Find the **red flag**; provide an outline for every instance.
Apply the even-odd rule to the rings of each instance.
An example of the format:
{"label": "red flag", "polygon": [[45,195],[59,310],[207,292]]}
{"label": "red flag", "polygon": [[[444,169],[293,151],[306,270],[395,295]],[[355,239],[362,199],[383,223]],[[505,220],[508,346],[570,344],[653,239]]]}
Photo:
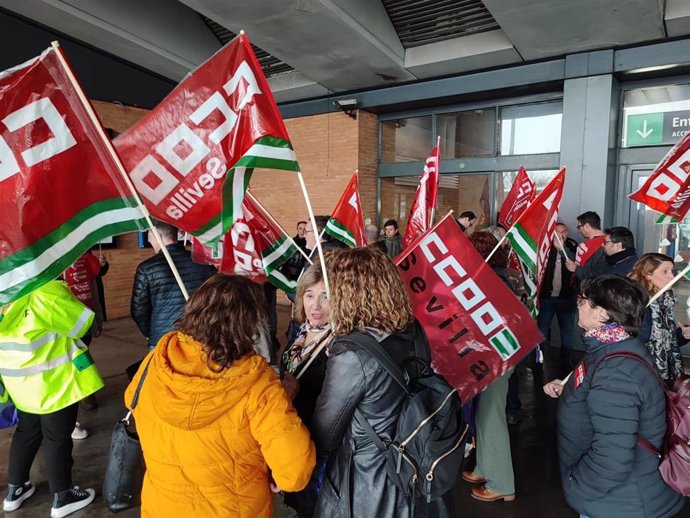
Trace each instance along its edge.
{"label": "red flag", "polygon": [[641,188],[628,197],[632,200],[640,202],[657,211],[681,221],[690,208],[690,132],[685,137],[672,148],[661,161],[653,173]]}
{"label": "red flag", "polygon": [[502,205],[498,222],[507,229],[516,221],[536,195],[536,187],[527,174],[524,167],[520,167],[517,177],[512,186]]}
{"label": "red flag", "polygon": [[116,139],[117,148],[133,182],[153,215],[199,237],[203,243],[219,239],[242,214],[242,202],[253,168],[258,167],[296,171],[298,167],[287,133],[266,80],[246,36],[240,35],[197,69],[152,111],[129,130]]}
{"label": "red flag", "polygon": [[49,48],[38,57],[0,74],[0,217],[0,306],[15,300],[54,279],[97,242],[109,236],[142,228],[141,221],[142,215],[119,173],[116,159],[108,151],[103,130],[90,116],[89,107],[82,102],[78,86],[72,83],[59,49]]}
{"label": "red flag", "polygon": [[432,225],[432,211],[436,207],[440,162],[440,144],[437,144],[426,159],[425,167],[416,191],[415,198],[410,213],[404,238],[402,244],[403,249],[407,247],[419,236],[428,230]]}
{"label": "red flag", "polygon": [[452,218],[446,217],[413,246],[402,254],[398,267],[409,293],[415,316],[426,332],[431,349],[433,369],[459,390],[463,402],[468,401],[498,377],[517,364],[543,339],[533,319],[519,300],[480,256]]}
{"label": "red flag", "polygon": [[266,209],[248,192],[244,199],[242,216],[224,236],[217,246],[210,248],[205,246],[197,240],[193,239],[193,260],[198,263],[215,265],[222,272],[247,276],[258,282],[269,281],[277,287],[289,293],[295,292],[296,283],[288,279],[277,269],[297,251],[294,243]]}
{"label": "red flag", "polygon": [[343,242],[351,247],[366,246],[367,243],[364,228],[364,223],[359,191],[358,180],[358,174],[355,172],[346,187],[341,197],[333,211],[325,227],[325,232],[334,238]]}
{"label": "red flag", "polygon": [[538,295],[552,242],[560,204],[565,176],[564,167],[532,202],[508,231],[507,236],[513,248],[524,265],[523,274],[528,271],[530,275],[524,275],[526,291],[532,304],[531,309],[534,316],[538,314]]}

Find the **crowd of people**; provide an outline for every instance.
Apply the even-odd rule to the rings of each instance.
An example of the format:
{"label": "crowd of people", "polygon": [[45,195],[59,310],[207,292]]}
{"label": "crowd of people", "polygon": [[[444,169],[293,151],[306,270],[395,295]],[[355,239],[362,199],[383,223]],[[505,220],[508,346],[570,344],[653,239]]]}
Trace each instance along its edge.
{"label": "crowd of people", "polygon": [[[391,482],[389,460],[371,437],[390,445],[407,393],[353,336],[364,332],[402,368],[416,356],[415,339],[418,333],[409,297],[391,259],[402,253],[402,240],[396,220],[385,221],[382,236],[375,225],[366,226],[368,246],[350,249],[322,232],[328,217],[315,217],[316,228],[308,221],[298,221],[295,244],[310,254],[319,239],[324,252],[323,266],[314,253],[312,266],[298,253],[285,264],[283,274],[298,281],[287,344],[276,348],[275,293],[243,277],[218,273],[211,267],[193,263],[189,252],[177,242],[177,229],[164,223],[155,223],[191,295],[186,303],[156,243],[154,256],[138,265],[130,313],[150,347],[123,398],[129,409],[138,386],[142,389],[134,414],[146,464],[141,511],[145,517],[202,516],[272,517],[275,492],[302,518],[374,517],[379,518],[448,518],[456,516],[449,494],[430,502],[409,494]],[[582,516],[671,517],[681,509],[684,499],[665,484],[658,471],[659,459],[636,444],[639,436],[660,449],[666,429],[664,392],[654,373],[639,361],[611,353],[628,352],[649,363],[668,386],[684,374],[680,346],[690,339],[690,327],[678,325],[673,314],[677,298],[670,289],[648,306],[648,300],[673,278],[673,258],[655,252],[637,257],[632,233],[624,227],[601,228],[601,219],[593,211],[578,215],[576,228],[585,240],[579,245],[569,237],[567,225],[558,222],[538,297],[540,311],[537,323],[545,339],[525,360],[532,369],[541,369],[543,347],[550,344],[553,319],[559,320],[561,378],[544,383],[544,393],[558,400],[558,440],[563,489],[568,504]],[[54,496],[51,517],[64,517],[92,502],[95,492],[72,484],[72,435],[76,429],[79,404],[104,385],[85,343],[100,332],[98,292],[95,282],[104,265],[85,258],[81,267],[91,264],[89,297],[58,279],[2,308],[0,324],[0,375],[18,410],[19,422],[11,444],[5,512],[17,510],[35,491],[28,474],[39,447],[44,442],[47,478]],[[512,501],[517,497],[508,430],[519,415],[517,372],[507,371],[474,400],[464,402],[463,418],[470,424],[476,447],[476,467],[458,473],[474,486],[470,496],[483,502]],[[524,291],[511,268],[511,251],[501,227],[478,228],[473,212],[463,212],[457,222],[473,246],[516,297],[524,301]],[[574,349],[585,349],[585,360],[575,363]]]}

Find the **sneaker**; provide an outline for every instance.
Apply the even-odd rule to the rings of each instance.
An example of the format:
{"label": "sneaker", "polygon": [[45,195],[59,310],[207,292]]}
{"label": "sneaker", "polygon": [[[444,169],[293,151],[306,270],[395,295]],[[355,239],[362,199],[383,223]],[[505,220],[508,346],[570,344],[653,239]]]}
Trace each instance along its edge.
{"label": "sneaker", "polygon": [[88,437],[89,433],[86,429],[81,427],[79,422],[76,422],[75,425],[73,432],[71,434],[71,438],[74,440],[82,440]]}
{"label": "sneaker", "polygon": [[87,506],[95,499],[95,493],[94,489],[81,490],[77,485],[71,489],[54,494],[53,505],[51,509],[51,518],[62,518]]}
{"label": "sneaker", "polygon": [[33,495],[35,491],[35,488],[30,481],[22,485],[18,485],[8,484],[8,494],[3,503],[3,510],[8,512],[17,510],[23,502]]}

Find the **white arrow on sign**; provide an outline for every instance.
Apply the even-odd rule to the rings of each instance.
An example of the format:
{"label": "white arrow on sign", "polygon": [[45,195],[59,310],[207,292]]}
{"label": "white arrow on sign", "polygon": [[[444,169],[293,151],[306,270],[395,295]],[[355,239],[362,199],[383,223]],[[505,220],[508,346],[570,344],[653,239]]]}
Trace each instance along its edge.
{"label": "white arrow on sign", "polygon": [[646,139],[647,137],[653,133],[654,129],[652,128],[647,129],[647,120],[644,120],[643,124],[643,128],[641,132],[638,128],[638,130],[636,130],[636,132],[642,139]]}

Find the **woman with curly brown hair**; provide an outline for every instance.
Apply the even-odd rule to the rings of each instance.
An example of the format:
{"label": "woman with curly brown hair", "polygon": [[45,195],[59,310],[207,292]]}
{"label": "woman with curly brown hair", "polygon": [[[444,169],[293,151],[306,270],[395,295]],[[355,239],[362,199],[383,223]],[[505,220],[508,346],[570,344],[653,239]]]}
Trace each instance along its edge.
{"label": "woman with curly brown hair", "polygon": [[371,440],[359,420],[354,418],[355,410],[362,415],[384,443],[391,443],[405,395],[403,390],[372,355],[348,339],[348,335],[357,331],[369,333],[400,366],[406,358],[414,356],[415,329],[410,301],[395,267],[384,252],[370,247],[342,251],[335,254],[329,267],[331,325],[336,336],[341,337],[330,345],[325,379],[312,420],[312,429],[318,451],[329,455],[314,516],[321,518],[359,517],[406,518],[411,514],[412,502],[387,478],[385,456]]}
{"label": "woman with curly brown hair", "polygon": [[282,490],[298,491],[306,486],[315,464],[315,449],[286,392],[274,371],[255,350],[267,327],[263,292],[260,286],[243,277],[217,274],[195,291],[186,305],[176,330],[164,336],[145,360],[126,392],[125,401],[129,408],[143,371],[147,370],[134,414],[147,468],[142,495],[142,517],[185,517],[230,516],[241,518],[271,518],[273,510],[271,479]]}

